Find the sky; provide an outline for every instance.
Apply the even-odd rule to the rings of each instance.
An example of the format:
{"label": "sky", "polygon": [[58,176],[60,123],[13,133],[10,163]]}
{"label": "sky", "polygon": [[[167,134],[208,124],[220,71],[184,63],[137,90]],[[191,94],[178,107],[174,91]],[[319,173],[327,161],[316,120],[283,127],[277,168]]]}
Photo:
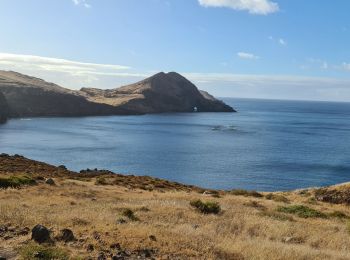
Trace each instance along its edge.
{"label": "sky", "polygon": [[177,71],[192,81],[201,89],[208,91],[218,97],[232,97],[338,101],[350,101],[350,1],[344,0],[164,0],[0,0],[0,69],[16,71],[41,78],[68,88],[77,89],[85,87],[112,88],[135,82],[160,71]]}

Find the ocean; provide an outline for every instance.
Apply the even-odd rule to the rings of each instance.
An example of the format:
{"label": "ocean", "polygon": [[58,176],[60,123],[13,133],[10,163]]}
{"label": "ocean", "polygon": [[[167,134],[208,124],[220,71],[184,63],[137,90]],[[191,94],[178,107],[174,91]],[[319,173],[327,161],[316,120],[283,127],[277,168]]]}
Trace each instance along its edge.
{"label": "ocean", "polygon": [[131,116],[86,117],[76,118],[44,118],[12,119],[6,124],[0,126],[0,153],[20,154],[32,159],[43,161],[56,165],[65,165],[70,169],[77,171],[88,168],[106,169],[123,174],[146,175],[199,186],[206,188],[223,189],[244,189],[264,191],[278,191],[329,185],[350,181],[350,103],[291,101],[240,99],[225,98],[224,101],[233,106],[239,113],[196,113]]}

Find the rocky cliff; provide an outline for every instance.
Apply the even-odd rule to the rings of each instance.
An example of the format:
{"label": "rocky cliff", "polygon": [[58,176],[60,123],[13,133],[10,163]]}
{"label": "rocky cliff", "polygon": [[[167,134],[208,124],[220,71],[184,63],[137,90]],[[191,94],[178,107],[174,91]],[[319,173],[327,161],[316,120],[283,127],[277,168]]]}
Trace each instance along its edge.
{"label": "rocky cliff", "polygon": [[3,94],[0,91],[0,124],[5,123],[9,115],[9,108],[6,100]]}
{"label": "rocky cliff", "polygon": [[153,113],[176,112],[191,112],[195,109],[199,112],[234,112],[234,109],[205,92],[199,91],[196,86],[185,78],[175,72],[167,73],[159,73],[151,77],[137,83],[115,89],[105,90],[88,88],[84,88],[79,91],[75,91],[63,88],[55,84],[36,78],[27,76],[16,72],[0,71],[0,90],[4,95],[10,108],[10,117],[58,116],[78,116],[101,115],[120,115]]}

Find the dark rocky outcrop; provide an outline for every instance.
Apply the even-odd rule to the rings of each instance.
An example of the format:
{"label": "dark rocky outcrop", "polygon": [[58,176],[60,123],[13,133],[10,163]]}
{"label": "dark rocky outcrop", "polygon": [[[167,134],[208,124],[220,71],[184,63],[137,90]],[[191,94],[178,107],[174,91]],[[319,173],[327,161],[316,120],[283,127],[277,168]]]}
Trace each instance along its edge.
{"label": "dark rocky outcrop", "polygon": [[6,122],[9,115],[9,108],[6,100],[3,94],[0,91],[0,124],[4,123]]}
{"label": "dark rocky outcrop", "polygon": [[10,117],[62,116],[118,115],[175,112],[193,112],[195,107],[200,112],[234,112],[234,109],[205,92],[199,91],[196,86],[182,76],[174,72],[166,73],[162,72],[144,80],[134,84],[115,89],[107,90],[84,88],[79,91],[75,91],[63,88],[57,85],[40,79],[9,71],[0,71],[0,90],[4,95],[7,102],[0,98],[0,104],[8,104],[7,112]]}
{"label": "dark rocky outcrop", "polygon": [[33,240],[38,243],[41,244],[41,243],[50,242],[51,240],[50,236],[50,232],[45,226],[38,224],[32,230],[32,240]]}

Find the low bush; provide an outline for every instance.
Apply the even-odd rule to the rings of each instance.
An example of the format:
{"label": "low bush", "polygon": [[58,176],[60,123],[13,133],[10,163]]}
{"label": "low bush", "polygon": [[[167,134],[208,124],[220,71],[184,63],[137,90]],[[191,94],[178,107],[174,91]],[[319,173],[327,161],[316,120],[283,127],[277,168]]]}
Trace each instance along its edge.
{"label": "low bush", "polygon": [[106,178],[102,176],[100,176],[96,178],[95,184],[98,185],[107,185],[108,184]]}
{"label": "low bush", "polygon": [[240,196],[253,197],[260,198],[264,196],[262,194],[255,191],[250,191],[239,189],[234,189],[236,190],[232,190],[231,189],[230,194]]}
{"label": "low bush", "polygon": [[327,218],[327,215],[319,211],[308,207],[303,205],[291,205],[293,206],[282,207],[278,207],[277,211],[285,213],[294,214],[302,218]]}
{"label": "low bush", "polygon": [[33,243],[29,243],[21,248],[19,252],[21,259],[30,260],[34,260],[38,259],[45,260],[53,260],[51,259],[60,260],[68,260],[69,258],[67,252],[63,251],[63,250],[56,247],[39,245]]}
{"label": "low bush", "polygon": [[125,209],[123,209],[122,214],[122,216],[126,217],[131,220],[134,221],[138,221],[139,219],[131,209],[127,208]]}
{"label": "low bush", "polygon": [[0,188],[18,188],[25,185],[36,185],[37,183],[34,179],[26,175],[20,175],[16,176],[10,176],[0,177]]}
{"label": "low bush", "polygon": [[221,212],[221,208],[218,202],[209,202],[211,201],[205,202],[200,201],[202,200],[195,200],[190,202],[190,205],[195,208],[199,211],[204,214],[218,214]]}
{"label": "low bush", "polygon": [[350,217],[343,212],[339,211],[335,211],[333,212],[328,214],[329,218],[330,217],[341,219],[349,219]]}
{"label": "low bush", "polygon": [[278,194],[277,194],[270,193],[265,196],[266,199],[271,200],[278,202],[289,203],[288,197],[287,199],[285,196]]}

